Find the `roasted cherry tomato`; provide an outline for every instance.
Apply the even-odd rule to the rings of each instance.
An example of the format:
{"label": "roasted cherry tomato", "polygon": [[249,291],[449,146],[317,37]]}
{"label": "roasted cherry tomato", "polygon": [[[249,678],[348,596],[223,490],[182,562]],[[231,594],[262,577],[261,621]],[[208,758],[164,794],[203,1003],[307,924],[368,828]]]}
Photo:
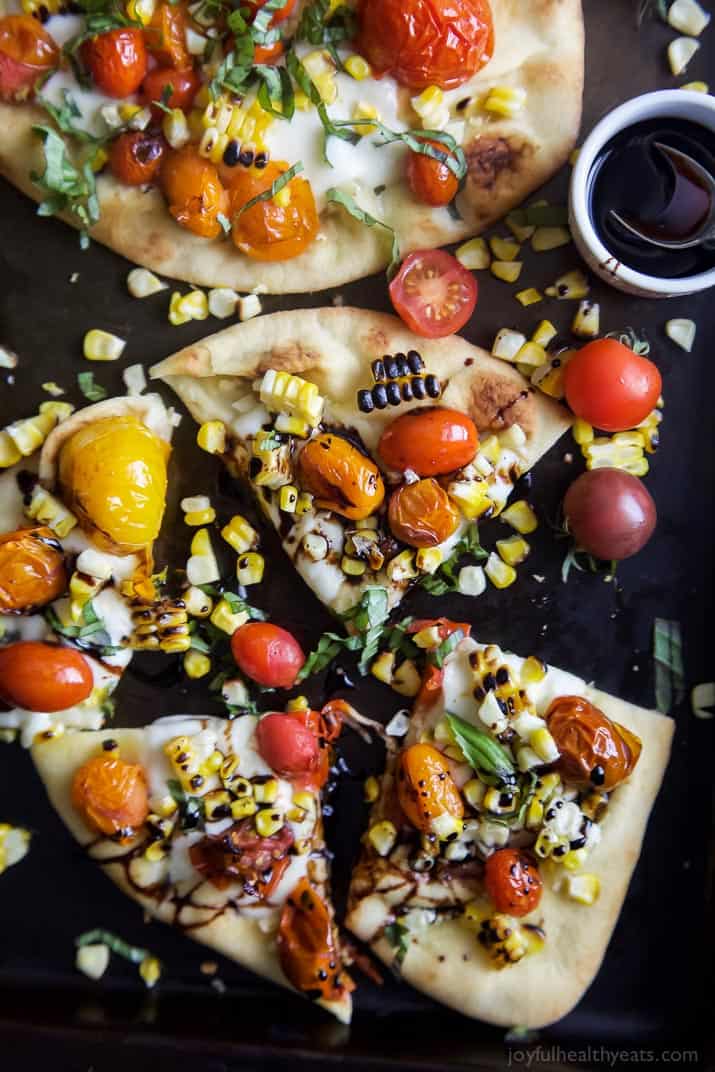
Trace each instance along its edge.
{"label": "roasted cherry tomato", "polygon": [[621,342],[613,339],[600,339],[586,345],[575,354],[564,369],[564,385],[567,403],[575,414],[598,429],[615,432],[632,429],[645,419],[655,406],[662,390],[661,374],[655,364],[647,358],[635,353]]}
{"label": "roasted cherry tomato", "polygon": [[477,301],[478,289],[474,276],[452,255],[442,250],[435,249],[412,252],[404,261],[389,286],[390,297],[395,310],[411,331],[423,337],[439,338],[458,332],[471,317]]}
{"label": "roasted cherry tomato", "polygon": [[149,71],[142,84],[141,91],[142,102],[152,105],[152,114],[156,122],[162,118],[162,111],[154,102],[159,102],[171,108],[179,108],[188,111],[200,86],[200,78],[193,69],[179,70],[167,67],[160,67]]}
{"label": "roasted cherry tomato", "polygon": [[132,27],[121,27],[101,34],[86,41],[81,47],[81,55],[84,63],[89,70],[97,88],[109,96],[116,98],[123,98],[131,95],[138,90],[147,72],[148,59],[143,31]]}
{"label": "roasted cherry tomato", "polygon": [[0,649],[0,699],[12,707],[18,707],[26,710],[50,713],[65,710],[82,702],[91,694],[93,687],[93,673],[87,660],[75,649],[32,641],[19,641]]}
{"label": "roasted cherry tomato", "polygon": [[[452,170],[444,162],[419,152],[410,151],[407,160],[407,180],[410,188],[419,202],[433,206],[444,206],[449,204],[458,192],[459,182]],[[426,144],[443,153],[446,151],[443,143],[429,139],[419,139]]]}
{"label": "roasted cherry tomato", "polygon": [[424,743],[410,746],[399,757],[397,768],[397,795],[402,810],[412,825],[424,832],[431,832],[434,818],[446,813],[458,819],[464,815],[464,806],[460,792],[451,774],[448,762],[442,753],[432,745]]}
{"label": "roasted cherry tomato", "polygon": [[467,415],[459,411],[439,407],[411,410],[390,423],[382,434],[378,448],[381,457],[388,468],[403,472],[409,468],[422,477],[443,475],[462,468],[472,461],[478,450],[479,438],[475,424]]}
{"label": "roasted cherry tomato", "polygon": [[549,729],[561,754],[556,766],[566,780],[584,788],[595,787],[610,791],[630,775],[638,760],[642,747],[639,738],[624,727],[612,721],[599,709],[583,698],[572,696],[556,698],[551,704],[546,716]]}
{"label": "roasted cherry tomato", "polygon": [[484,878],[486,889],[498,912],[517,917],[525,916],[534,910],[540,902],[543,886],[536,862],[529,854],[516,849],[504,848],[496,851],[489,856],[486,862]]}
{"label": "roasted cherry tomato", "polygon": [[67,578],[63,552],[53,532],[48,527],[38,526],[0,535],[0,614],[25,613],[37,607],[43,606],[57,598],[67,589]]}
{"label": "roasted cherry tomato", "polygon": [[185,8],[181,3],[162,3],[156,8],[146,32],[147,45],[151,53],[161,66],[182,70],[191,67],[192,59],[186,45],[186,32],[189,22]]}
{"label": "roasted cherry tomato", "polygon": [[282,968],[290,983],[297,989],[327,1000],[337,1000],[348,990],[353,989],[352,983],[342,972],[341,963],[334,936],[331,917],[326,905],[310,884],[307,878],[303,878],[293,890],[283,908],[277,938],[279,957]]}
{"label": "roasted cherry tomato", "polygon": [[275,889],[289,862],[288,853],[294,840],[291,828],[287,823],[275,834],[269,837],[261,837],[257,833],[252,819],[245,819],[232,825],[228,830],[216,836],[207,836],[189,847],[189,856],[194,867],[217,888],[224,889],[237,879],[254,889],[262,898],[267,899]]}
{"label": "roasted cherry tomato", "polygon": [[415,702],[415,708],[431,706],[439,696],[442,688],[443,678],[443,670],[430,663],[425,669],[422,680],[421,686]]}
{"label": "roasted cherry tomato", "polygon": [[126,185],[135,186],[145,185],[152,182],[157,178],[166,149],[166,143],[160,135],[139,131],[132,132],[128,131],[120,134],[113,142],[109,152],[109,166],[113,176]]}
{"label": "roasted cherry tomato", "polygon": [[414,548],[427,548],[437,546],[453,535],[460,523],[460,513],[446,492],[434,478],[425,478],[412,483],[405,483],[392,493],[388,507],[389,526],[396,539]]}
{"label": "roasted cherry tomato", "polygon": [[216,167],[207,159],[199,155],[195,146],[188,145],[182,149],[169,151],[166,155],[160,174],[161,185],[168,203],[169,212],[179,224],[195,234],[209,238],[214,238],[223,232],[218,216],[227,214],[229,210],[229,197],[220,180]]}
{"label": "roasted cherry tomato", "polygon": [[261,685],[274,688],[290,688],[294,683],[298,673],[305,661],[304,654],[295,638],[287,630],[270,623],[253,621],[239,627],[233,634],[231,641],[232,653],[239,668],[251,679]]}
{"label": "roasted cherry tomato", "polygon": [[107,753],[92,758],[80,767],[73,779],[71,792],[73,804],[90,826],[107,836],[121,835],[128,837],[144,823],[149,812],[147,777],[142,766],[125,762],[115,754]]}
{"label": "roasted cherry tomato", "polygon": [[59,456],[58,475],[64,501],[77,514],[81,526],[103,549],[120,554],[131,554],[146,548],[159,534],[166,501],[169,445],[151,431],[136,416],[128,415],[96,420],[81,426],[62,446]]}
{"label": "roasted cherry tomato", "polygon": [[283,55],[284,49],[283,42],[279,40],[270,45],[263,46],[257,44],[254,49],[253,64],[269,64],[274,63],[277,59]]}
{"label": "roasted cherry tomato", "polygon": [[274,713],[263,716],[258,723],[256,730],[259,753],[265,761],[277,774],[288,779],[315,772],[319,764],[321,751],[317,735],[290,713]]}
{"label": "roasted cherry tomato", "polygon": [[33,89],[37,80],[59,65],[61,53],[58,45],[48,31],[31,15],[8,15],[0,18],[0,99],[7,101],[26,94]]}
{"label": "roasted cherry tomato", "polygon": [[299,456],[298,465],[299,480],[302,487],[313,494],[318,507],[330,510],[352,520],[363,520],[377,510],[384,500],[385,490],[382,478],[376,465],[343,437],[327,433],[316,436],[307,442]]}
{"label": "roasted cherry tomato", "polygon": [[299,255],[312,243],[319,229],[318,215],[311,186],[305,178],[299,176],[292,178],[275,197],[260,201],[245,209],[246,205],[255,197],[271,189],[272,185],[288,168],[287,163],[271,161],[264,167],[249,166],[223,167],[220,174],[230,193],[233,240],[240,251],[253,259],[267,261],[283,261]]}
{"label": "roasted cherry tomato", "polygon": [[657,510],[650,493],[638,478],[622,470],[614,468],[599,468],[581,474],[568,489],[563,506],[564,517],[578,547],[601,559],[620,561],[639,552],[652,536],[657,523]]}
{"label": "roasted cherry tomato", "polygon": [[361,0],[358,9],[359,33],[356,47],[378,73],[390,72],[397,81],[413,90],[422,90],[433,84],[445,89],[458,86],[469,79],[491,59],[494,45],[492,12],[488,0]]}

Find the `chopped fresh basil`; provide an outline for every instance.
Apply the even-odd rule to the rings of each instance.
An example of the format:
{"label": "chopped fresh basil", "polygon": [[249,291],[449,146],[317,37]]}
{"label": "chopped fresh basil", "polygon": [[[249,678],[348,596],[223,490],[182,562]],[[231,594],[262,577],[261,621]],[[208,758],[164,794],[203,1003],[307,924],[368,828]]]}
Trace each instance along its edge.
{"label": "chopped fresh basil", "polygon": [[178,806],[180,822],[182,829],[203,829],[205,818],[205,803],[203,798],[187,794],[177,779],[168,779],[167,786],[172,797]]}
{"label": "chopped fresh basil", "polygon": [[332,632],[323,633],[316,648],[310,653],[297,678],[297,682],[301,682],[309,676],[326,668],[341,651],[360,651],[360,657],[358,665],[359,671],[363,676],[367,674],[370,663],[377,653],[384,631],[384,624],[389,614],[387,590],[380,586],[370,586],[365,589],[359,602],[350,610],[341,616],[343,621],[352,625],[355,631],[345,637]]}
{"label": "chopped fresh basil", "polygon": [[32,129],[44,139],[45,171],[41,174],[31,173],[31,180],[49,195],[40,204],[37,210],[39,216],[57,215],[66,212],[72,215],[81,226],[80,242],[83,249],[89,245],[88,229],[99,220],[100,213],[94,174],[90,163],[86,161],[77,167],[68,154],[66,142],[56,131],[46,125],[37,124]]}
{"label": "chopped fresh basil", "polygon": [[354,39],[356,32],[356,13],[346,5],[341,5],[331,12],[331,0],[314,0],[303,8],[296,32],[296,39],[306,41],[310,44],[332,46]]}
{"label": "chopped fresh basil", "polygon": [[402,964],[409,948],[408,939],[408,928],[396,921],[386,926],[383,932],[385,937],[395,953],[395,965],[399,968]]}
{"label": "chopped fresh basil", "polygon": [[573,545],[567,552],[563,561],[561,571],[562,582],[567,583],[572,567],[581,572],[604,573],[612,579],[616,577],[617,564],[615,560],[605,562],[597,559],[589,553]]}
{"label": "chopped fresh basil", "polygon": [[285,8],[290,0],[268,0],[260,8],[257,12],[251,24],[251,31],[255,39],[259,43],[266,43],[258,39],[268,33],[270,28],[272,19],[275,14]]}
{"label": "chopped fresh basil", "polygon": [[225,591],[221,594],[227,602],[233,614],[244,613],[248,613],[250,619],[263,621],[267,620],[268,616],[265,611],[249,604],[241,597],[230,591]]}
{"label": "chopped fresh basil", "polygon": [[92,135],[75,125],[74,120],[83,116],[74,98],[69,90],[65,88],[61,91],[62,102],[58,107],[40,94],[36,94],[35,101],[45,109],[51,117],[60,131],[73,137],[78,140],[92,144],[98,144],[103,140]]}
{"label": "chopped fresh basil", "polygon": [[653,635],[653,654],[655,673],[655,685],[656,707],[661,713],[669,713],[671,709],[681,703],[685,695],[685,682],[682,652],[682,640],[680,623],[676,621],[656,618],[654,622]]}
{"label": "chopped fresh basil", "polygon": [[82,934],[75,939],[75,946],[80,947],[91,945],[102,944],[108,947],[111,952],[135,964],[139,964],[152,955],[147,950],[140,947],[133,946],[112,932],[102,928],[97,928]]}
{"label": "chopped fresh basil", "polygon": [[292,83],[288,70],[284,67],[257,65],[254,70],[261,83],[256,97],[263,110],[281,119],[289,120],[293,117],[295,110],[295,97]]}
{"label": "chopped fresh basil", "polygon": [[[241,207],[236,213],[236,217],[240,217],[245,212],[258,203],[272,199],[298,174],[303,170],[302,162],[299,161],[276,178],[269,188],[252,198]],[[269,449],[264,446],[263,449]]]}
{"label": "chopped fresh basil", "polygon": [[485,781],[493,777],[499,785],[513,785],[516,780],[516,772],[509,754],[493,737],[458,716],[448,712],[446,718],[450,729],[467,762],[480,774]]}
{"label": "chopped fresh basil", "polygon": [[300,683],[313,674],[319,673],[329,665],[342,650],[356,650],[360,645],[360,637],[356,635],[351,637],[342,637],[335,633],[329,632],[321,635],[317,647],[309,654],[296,679],[296,683]]}
{"label": "chopped fresh basil", "polygon": [[488,558],[488,552],[480,545],[478,527],[476,523],[472,523],[456,546],[449,558],[445,560],[433,574],[427,575],[421,579],[420,584],[430,595],[440,596],[458,589],[458,572],[462,558],[468,557],[478,561],[482,561]]}
{"label": "chopped fresh basil", "polygon": [[[97,633],[105,630],[104,624],[95,611],[90,600],[82,609],[82,624],[66,625],[60,620],[52,606],[47,607],[44,615],[46,620],[54,632],[69,639],[84,640]],[[116,649],[110,648],[110,652]]]}
{"label": "chopped fresh basil", "polygon": [[396,232],[389,225],[373,216],[359,206],[349,193],[332,187],[325,194],[327,202],[340,204],[353,218],[370,227],[378,226],[387,231],[391,237],[391,251],[390,262],[387,269],[388,278],[392,275],[398,266],[401,257],[399,243]]}
{"label": "chopped fresh basil", "polygon": [[101,712],[106,721],[114,718],[116,707],[116,702],[113,697],[107,696],[102,701],[100,707]]}
{"label": "chopped fresh basil", "polygon": [[456,629],[440,643],[436,649],[431,650],[428,654],[428,661],[438,668],[442,668],[444,661],[447,657],[465,637],[464,631],[460,629]]}
{"label": "chopped fresh basil", "polygon": [[191,631],[190,648],[204,654],[209,654],[211,650],[210,646],[196,631]]}
{"label": "chopped fresh basil", "polygon": [[100,401],[107,397],[108,392],[104,387],[94,381],[94,373],[91,371],[78,372],[77,379],[78,386],[85,398],[92,402]]}
{"label": "chopped fresh basil", "polygon": [[415,618],[410,616],[384,630],[382,639],[386,646],[387,650],[400,654],[407,658],[415,658],[420,654],[420,650],[407,631]]}

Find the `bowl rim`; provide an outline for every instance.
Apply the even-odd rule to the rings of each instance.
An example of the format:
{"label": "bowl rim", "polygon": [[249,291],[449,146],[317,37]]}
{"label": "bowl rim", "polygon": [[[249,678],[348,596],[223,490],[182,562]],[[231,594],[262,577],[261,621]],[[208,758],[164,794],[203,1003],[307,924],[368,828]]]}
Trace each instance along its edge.
{"label": "bowl rim", "polygon": [[[712,121],[711,129],[715,132],[715,97],[697,91],[676,89],[649,92],[622,103],[605,115],[592,130],[581,147],[572,174],[569,195],[569,208],[573,229],[600,266],[615,258],[601,240],[591,221],[587,200],[588,181],[595,158],[606,143],[615,135],[633,124],[649,117],[675,115],[706,126],[701,117],[710,114]],[[615,274],[621,282],[640,290],[671,296],[686,295],[715,286],[715,267],[698,274],[676,279],[671,279],[645,274],[620,263]]]}

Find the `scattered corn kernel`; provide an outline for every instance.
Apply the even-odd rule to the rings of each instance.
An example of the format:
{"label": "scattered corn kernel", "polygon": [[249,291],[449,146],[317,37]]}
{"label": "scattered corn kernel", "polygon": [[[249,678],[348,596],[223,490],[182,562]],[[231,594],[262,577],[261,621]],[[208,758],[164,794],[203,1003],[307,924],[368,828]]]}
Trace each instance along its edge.
{"label": "scattered corn kernel", "polygon": [[518,352],[515,358],[515,363],[527,366],[532,370],[541,366],[547,361],[547,356],[546,352],[542,346],[532,340],[528,340],[523,345]]}
{"label": "scattered corn kernel", "polygon": [[110,958],[110,949],[105,943],[93,943],[78,947],[75,956],[75,967],[90,979],[97,980],[103,976],[108,966]]}
{"label": "scattered corn kernel", "polygon": [[239,555],[256,548],[259,542],[258,533],[242,515],[234,515],[221,531],[221,536]]}
{"label": "scattered corn kernel", "polygon": [[496,85],[490,90],[482,103],[483,109],[492,114],[507,118],[512,118],[521,111],[527,98],[526,90],[520,88]]}
{"label": "scattered corn kernel", "polygon": [[231,805],[231,814],[234,819],[242,819],[256,814],[257,810],[257,804],[250,796],[243,796],[233,801]]}
{"label": "scattered corn kernel", "polygon": [[682,36],[672,40],[668,46],[667,53],[668,59],[672,74],[677,77],[685,71],[690,62],[698,51],[700,47],[700,43],[694,38],[686,36]]}
{"label": "scattered corn kernel", "polygon": [[568,244],[571,240],[571,236],[570,232],[566,227],[556,226],[551,227],[545,226],[536,228],[531,240],[532,249],[536,252],[544,252],[559,248]]}
{"label": "scattered corn kernel", "polygon": [[373,803],[378,799],[380,791],[380,784],[377,778],[371,775],[365,780],[364,787],[364,798],[366,802]]}
{"label": "scattered corn kernel", "polygon": [[522,306],[528,307],[543,300],[543,296],[541,292],[534,288],[528,288],[519,292],[515,296]]}
{"label": "scattered corn kernel", "polygon": [[527,535],[535,531],[538,527],[538,519],[531,505],[525,500],[517,500],[509,505],[500,515],[502,521],[503,521],[522,535]]}
{"label": "scattered corn kernel", "polygon": [[280,488],[279,497],[279,509],[284,512],[289,513],[295,513],[298,496],[298,490],[295,486],[288,484]]}
{"label": "scattered corn kernel", "polygon": [[357,81],[361,81],[369,78],[372,74],[372,69],[369,63],[361,56],[357,54],[353,54],[347,58],[344,64],[345,69],[350,76]]}
{"label": "scattered corn kernel", "polygon": [[488,578],[496,588],[501,589],[508,587],[516,581],[517,577],[515,569],[510,565],[502,560],[496,553],[492,552],[489,556],[484,567],[485,573]]}
{"label": "scattered corn kernel", "polygon": [[421,686],[421,677],[414,662],[410,659],[405,659],[394,671],[390,684],[393,690],[404,696],[411,698],[417,695]]}
{"label": "scattered corn kernel", "polygon": [[585,905],[593,905],[598,898],[600,891],[600,881],[596,875],[584,873],[577,875],[567,875],[565,883],[565,887],[567,894],[571,899],[576,901]]}
{"label": "scattered corn kernel", "polygon": [[475,238],[459,246],[455,253],[457,260],[466,268],[470,270],[483,270],[488,268],[491,262],[491,255],[485,239],[481,238]]}
{"label": "scattered corn kernel", "polygon": [[186,675],[191,679],[200,679],[207,675],[211,669],[211,661],[208,656],[198,651],[190,650],[184,655],[183,665]]}
{"label": "scattered corn kernel", "polygon": [[161,975],[161,963],[156,957],[150,956],[146,956],[141,962],[139,966],[139,973],[146,986],[150,989],[154,987],[158,981]]}
{"label": "scattered corn kernel", "polygon": [[388,820],[384,820],[371,826],[368,832],[367,838],[369,842],[378,854],[382,857],[388,856],[395,844],[397,837],[397,831],[393,823]]}
{"label": "scattered corn kernel", "polygon": [[573,320],[571,329],[573,334],[580,338],[593,339],[599,335],[600,331],[600,304],[586,300],[581,302]]}
{"label": "scattered corn kernel", "polygon": [[255,552],[249,552],[239,555],[237,561],[236,574],[239,585],[248,586],[261,583],[265,570],[265,560],[263,555]]}
{"label": "scattered corn kernel", "polygon": [[218,629],[230,636],[241,626],[245,624],[249,619],[249,614],[245,611],[233,612],[231,606],[225,598],[221,598],[216,604],[209,620]]}
{"label": "scattered corn kernel", "polygon": [[191,585],[183,594],[183,600],[188,614],[194,617],[204,618],[209,616],[213,607],[213,602],[211,597],[202,592],[200,588]]}
{"label": "scattered corn kernel", "polygon": [[472,597],[476,597],[482,594],[486,589],[486,579],[483,567],[476,565],[465,566],[460,569],[457,580],[457,589],[461,595]]}
{"label": "scattered corn kernel", "polygon": [[197,443],[200,448],[211,454],[223,454],[226,449],[226,427],[222,421],[218,420],[214,420],[203,423],[200,427],[197,434]]}
{"label": "scattered corn kernel", "polygon": [[396,657],[394,652],[384,651],[377,656],[373,661],[370,668],[371,674],[380,681],[385,684],[390,685],[392,681]]}
{"label": "scattered corn kernel", "polygon": [[575,269],[558,278],[553,286],[546,288],[546,295],[562,300],[581,300],[588,296],[590,289],[588,279],[582,269]]}
{"label": "scattered corn kernel", "polygon": [[527,341],[525,336],[518,332],[508,328],[503,328],[497,334],[493,343],[491,352],[494,357],[509,361],[514,361],[516,356]]}
{"label": "scattered corn kernel", "polygon": [[273,837],[284,825],[284,818],[282,814],[269,808],[265,808],[258,811],[254,820],[257,832],[262,837]]}
{"label": "scattered corn kernel", "polygon": [[508,283],[513,283],[517,281],[521,273],[523,266],[523,262],[515,261],[492,261],[490,268],[493,275],[497,278]]}
{"label": "scattered corn kernel", "polygon": [[520,534],[518,534],[496,541],[496,545],[497,551],[502,561],[511,566],[516,566],[525,560],[528,556],[530,552],[530,546],[526,540]]}
{"label": "scattered corn kernel", "polygon": [[239,299],[239,295],[233,290],[229,288],[214,288],[209,291],[208,296],[208,308],[210,315],[217,318],[226,319],[235,315]]}
{"label": "scattered corn kernel", "polygon": [[595,435],[593,427],[584,420],[580,418],[576,418],[573,423],[572,428],[573,437],[576,443],[583,446],[593,442]]}
{"label": "scattered corn kernel", "polygon": [[531,341],[541,346],[546,349],[557,335],[557,330],[553,323],[548,320],[542,320],[532,335]]}
{"label": "scattered corn kernel", "polygon": [[515,261],[518,256],[520,249],[520,245],[512,240],[503,238],[498,236],[494,236],[488,241],[495,260],[498,261],[510,262]]}
{"label": "scattered corn kernel", "polygon": [[164,115],[162,121],[162,129],[164,136],[172,149],[177,149],[181,148],[189,142],[191,136],[187,120],[183,111],[179,108],[174,108],[169,112]]}

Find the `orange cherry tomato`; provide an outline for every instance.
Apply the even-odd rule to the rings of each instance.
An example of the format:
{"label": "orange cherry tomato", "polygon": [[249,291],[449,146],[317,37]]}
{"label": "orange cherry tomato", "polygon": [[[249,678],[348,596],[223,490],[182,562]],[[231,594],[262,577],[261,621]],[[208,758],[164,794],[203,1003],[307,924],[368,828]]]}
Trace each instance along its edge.
{"label": "orange cherry tomato", "polygon": [[161,136],[147,132],[135,131],[121,133],[112,143],[109,153],[109,166],[112,173],[118,180],[127,185],[138,186],[153,182],[158,176],[167,145]]}
{"label": "orange cherry tomato", "polygon": [[421,687],[416,699],[416,708],[432,705],[440,694],[442,687],[444,673],[442,669],[432,664],[428,664],[425,669],[422,680]]}
{"label": "orange cherry tomato", "polygon": [[219,178],[217,169],[211,162],[200,155],[194,146],[189,145],[181,149],[167,152],[160,174],[160,180],[169,208],[170,213],[179,224],[195,234],[209,238],[216,238],[222,230],[218,217],[228,212],[228,196]]}
{"label": "orange cherry tomato", "polygon": [[443,250],[434,249],[416,251],[408,255],[389,285],[390,297],[395,310],[410,330],[425,338],[441,338],[459,331],[469,320],[475,308],[478,295],[478,287],[475,277],[455,257]]}
{"label": "orange cherry tomato", "polygon": [[61,53],[59,47],[49,32],[31,15],[8,15],[0,18],[0,99],[8,101],[25,94],[34,88],[36,80],[59,65]]}
{"label": "orange cherry tomato", "polygon": [[397,767],[397,794],[400,805],[405,815],[412,825],[424,832],[431,832],[433,820],[446,812],[456,818],[461,818],[465,812],[460,792],[450,772],[449,765],[442,753],[432,745],[423,743],[413,745],[400,754]]}
{"label": "orange cherry tomato", "polygon": [[319,765],[321,751],[317,735],[299,719],[288,713],[273,712],[263,716],[258,723],[256,733],[259,753],[265,761],[279,776],[289,779],[315,772]]}
{"label": "orange cherry tomato", "polygon": [[67,589],[67,578],[63,552],[53,532],[47,527],[39,526],[0,535],[0,614],[25,613],[37,607],[43,606],[60,596]]}
{"label": "orange cherry tomato", "polygon": [[297,675],[305,661],[304,653],[290,632],[272,623],[253,621],[239,627],[233,634],[231,640],[232,653],[239,668],[251,679],[261,685],[273,688],[289,688],[294,684]]}
{"label": "orange cherry tomato", "polygon": [[612,721],[599,709],[585,699],[573,695],[556,698],[551,704],[546,716],[548,726],[561,755],[555,766],[566,780],[584,788],[595,786],[609,792],[630,775],[637,763],[642,747],[640,739],[624,727]]}
{"label": "orange cherry tomato", "polygon": [[82,702],[91,694],[94,682],[90,665],[80,652],[74,649],[36,641],[19,641],[0,649],[0,699],[12,707],[19,707],[26,710],[52,713],[65,710]]}
{"label": "orange cherry tomato", "polygon": [[282,910],[277,939],[281,967],[289,981],[296,989],[327,1000],[338,1000],[348,990],[354,989],[352,983],[342,971],[341,963],[335,941],[330,913],[325,903],[310,884],[307,878],[302,878],[291,893]]}
{"label": "orange cherry tomato", "polygon": [[[155,121],[160,121],[163,114],[161,109],[154,102],[160,102],[171,108],[178,108],[188,111],[200,86],[200,78],[193,69],[179,70],[167,67],[158,67],[148,72],[141,86],[141,98],[143,103],[152,105],[152,115]],[[164,96],[170,86],[171,91],[165,100]]]}
{"label": "orange cherry tomato", "polygon": [[438,407],[413,410],[404,414],[389,424],[380,438],[378,450],[387,468],[404,472],[409,468],[422,477],[443,475],[462,468],[472,461],[478,450],[479,440],[477,429],[470,417],[459,411]]}
{"label": "orange cherry tomato", "polygon": [[101,34],[86,41],[81,47],[81,56],[98,89],[114,98],[123,98],[131,95],[138,90],[147,72],[148,59],[143,30],[131,27],[121,27]]}
{"label": "orange cherry tomato", "polygon": [[384,482],[376,465],[343,437],[329,433],[313,437],[301,451],[298,461],[299,480],[302,487],[314,495],[317,506],[334,512],[352,520],[362,520],[374,513],[382,504],[385,494]]}
{"label": "orange cherry tomato", "polygon": [[425,548],[437,546],[453,535],[460,523],[460,513],[445,491],[433,477],[401,485],[390,497],[388,511],[389,526],[395,538],[413,548]]}
{"label": "orange cherry tomato", "polygon": [[[293,12],[296,6],[297,0],[286,0],[283,6],[276,10],[273,14],[270,20],[269,26],[274,27],[287,19]],[[265,6],[266,0],[247,0],[240,6],[248,8],[249,14],[249,18],[252,20],[261,8]]]}
{"label": "orange cherry tomato", "polygon": [[487,858],[485,869],[485,883],[486,889],[498,912],[504,913],[517,917],[525,916],[534,910],[540,902],[543,886],[536,862],[530,855],[522,851],[509,848],[505,848],[496,851]]}
{"label": "orange cherry tomato", "polygon": [[[458,179],[446,164],[436,159],[415,151],[410,151],[407,160],[407,181],[415,197],[422,203],[434,206],[444,206],[449,204],[457,194],[459,186]],[[419,139],[440,152],[446,152],[444,144],[432,139]]]}
{"label": "orange cherry tomato", "polygon": [[254,49],[254,55],[253,60],[254,64],[270,64],[276,61],[284,53],[284,46],[282,41],[277,41],[268,46],[256,45]]}
{"label": "orange cherry tomato", "polygon": [[244,211],[244,206],[255,197],[269,190],[273,184],[288,168],[287,163],[271,161],[264,167],[251,167],[222,168],[222,176],[230,191],[233,240],[240,251],[253,259],[265,261],[283,261],[299,255],[312,243],[319,229],[319,220],[310,182],[299,176],[292,178],[276,198],[260,201]]}
{"label": "orange cherry tomato", "polygon": [[146,32],[147,45],[151,53],[161,66],[182,70],[192,66],[192,57],[186,46],[186,31],[190,22],[183,4],[162,3],[156,9]]}
{"label": "orange cherry tomato", "polygon": [[149,811],[147,778],[142,765],[127,763],[114,754],[108,753],[90,758],[74,775],[71,792],[72,803],[90,826],[107,836],[121,835],[127,838],[145,822]]}
{"label": "orange cherry tomato", "polygon": [[413,90],[421,90],[431,85],[437,85],[444,89],[456,87],[469,79],[491,59],[494,45],[492,13],[488,0],[360,0],[358,8],[359,33],[356,48],[379,74],[389,72],[402,84]]}
{"label": "orange cherry tomato", "polygon": [[662,390],[662,377],[656,365],[646,357],[634,353],[631,349],[615,339],[600,339],[587,344],[574,355],[564,368],[564,386],[567,402],[575,414],[598,429],[615,432],[632,429],[645,419],[655,406]]}

